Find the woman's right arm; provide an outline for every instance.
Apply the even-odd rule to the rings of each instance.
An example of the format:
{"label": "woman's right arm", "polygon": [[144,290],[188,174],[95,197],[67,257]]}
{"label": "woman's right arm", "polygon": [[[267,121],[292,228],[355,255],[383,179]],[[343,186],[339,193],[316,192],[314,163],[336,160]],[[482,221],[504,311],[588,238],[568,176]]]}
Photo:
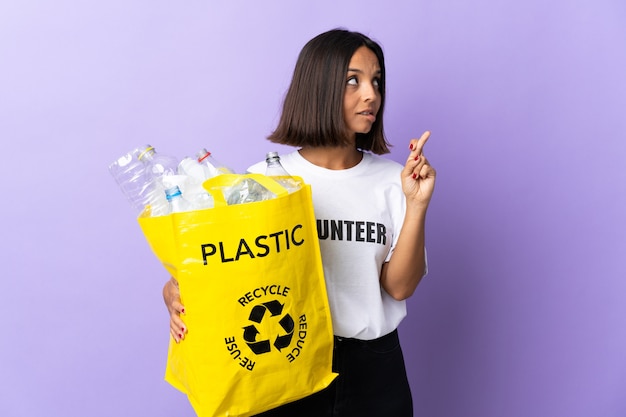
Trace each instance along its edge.
{"label": "woman's right arm", "polygon": [[170,332],[177,344],[182,340],[183,340],[187,331],[185,324],[181,318],[181,314],[185,315],[185,310],[180,301],[180,294],[178,286],[178,283],[175,278],[171,277],[165,284],[163,288],[163,298],[170,315]]}

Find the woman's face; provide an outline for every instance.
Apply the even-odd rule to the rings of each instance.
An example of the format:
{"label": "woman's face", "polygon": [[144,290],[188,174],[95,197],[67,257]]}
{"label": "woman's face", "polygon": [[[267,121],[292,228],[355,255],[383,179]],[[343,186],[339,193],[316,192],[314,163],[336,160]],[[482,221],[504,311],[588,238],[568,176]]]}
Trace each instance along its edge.
{"label": "woman's face", "polygon": [[368,47],[363,46],[356,50],[350,61],[346,78],[346,87],[343,104],[344,120],[350,134],[363,133],[368,133],[371,129],[375,121],[381,102],[381,94],[379,88],[381,73],[381,69],[377,57]]}

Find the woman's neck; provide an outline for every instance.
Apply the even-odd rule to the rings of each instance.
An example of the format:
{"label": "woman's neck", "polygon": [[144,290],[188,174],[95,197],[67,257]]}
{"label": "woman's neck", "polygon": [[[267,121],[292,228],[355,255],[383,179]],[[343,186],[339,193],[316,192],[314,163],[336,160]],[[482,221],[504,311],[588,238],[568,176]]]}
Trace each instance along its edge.
{"label": "woman's neck", "polygon": [[355,148],[351,147],[304,147],[299,150],[300,155],[309,162],[320,167],[333,170],[341,170],[351,168],[359,164],[362,159],[362,152]]}

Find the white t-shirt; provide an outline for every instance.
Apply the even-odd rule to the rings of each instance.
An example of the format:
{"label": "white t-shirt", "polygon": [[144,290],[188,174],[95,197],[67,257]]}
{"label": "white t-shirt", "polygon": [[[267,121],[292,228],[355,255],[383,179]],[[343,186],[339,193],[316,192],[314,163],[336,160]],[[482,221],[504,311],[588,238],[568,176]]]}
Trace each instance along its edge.
{"label": "white t-shirt", "polygon": [[[400,179],[401,165],[393,161],[365,152],[361,162],[352,168],[341,170],[331,170],[314,165],[302,157],[297,150],[281,157],[281,163],[291,175],[302,177],[305,182],[311,186],[319,239],[334,332],[336,336],[371,340],[387,334],[396,329],[406,314],[406,303],[392,298],[380,285],[380,274],[383,263],[389,259],[397,241],[404,217],[405,201]],[[264,173],[266,165],[264,161],[249,167],[251,173]]]}

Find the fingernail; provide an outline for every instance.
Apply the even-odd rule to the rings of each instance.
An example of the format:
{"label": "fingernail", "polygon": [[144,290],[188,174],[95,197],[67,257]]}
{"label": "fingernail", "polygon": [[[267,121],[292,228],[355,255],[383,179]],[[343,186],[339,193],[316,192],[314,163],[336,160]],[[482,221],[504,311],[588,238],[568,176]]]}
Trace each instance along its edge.
{"label": "fingernail", "polygon": [[414,159],[416,160],[414,161],[418,161],[420,157],[418,154]]}
{"label": "fingernail", "polygon": [[181,327],[181,331],[184,333],[185,332],[185,328],[183,327]]}
{"label": "fingernail", "polygon": [[412,178],[415,179],[417,178],[417,174],[415,173],[413,173]]}
{"label": "fingernail", "polygon": [[409,149],[412,150],[413,150],[414,146],[412,143],[409,145]]}
{"label": "fingernail", "polygon": [[183,335],[182,337],[182,334],[177,335],[179,336],[179,339],[182,339]]}
{"label": "fingernail", "polygon": [[181,314],[182,312],[184,315],[185,311],[185,308],[182,308],[181,310]]}

